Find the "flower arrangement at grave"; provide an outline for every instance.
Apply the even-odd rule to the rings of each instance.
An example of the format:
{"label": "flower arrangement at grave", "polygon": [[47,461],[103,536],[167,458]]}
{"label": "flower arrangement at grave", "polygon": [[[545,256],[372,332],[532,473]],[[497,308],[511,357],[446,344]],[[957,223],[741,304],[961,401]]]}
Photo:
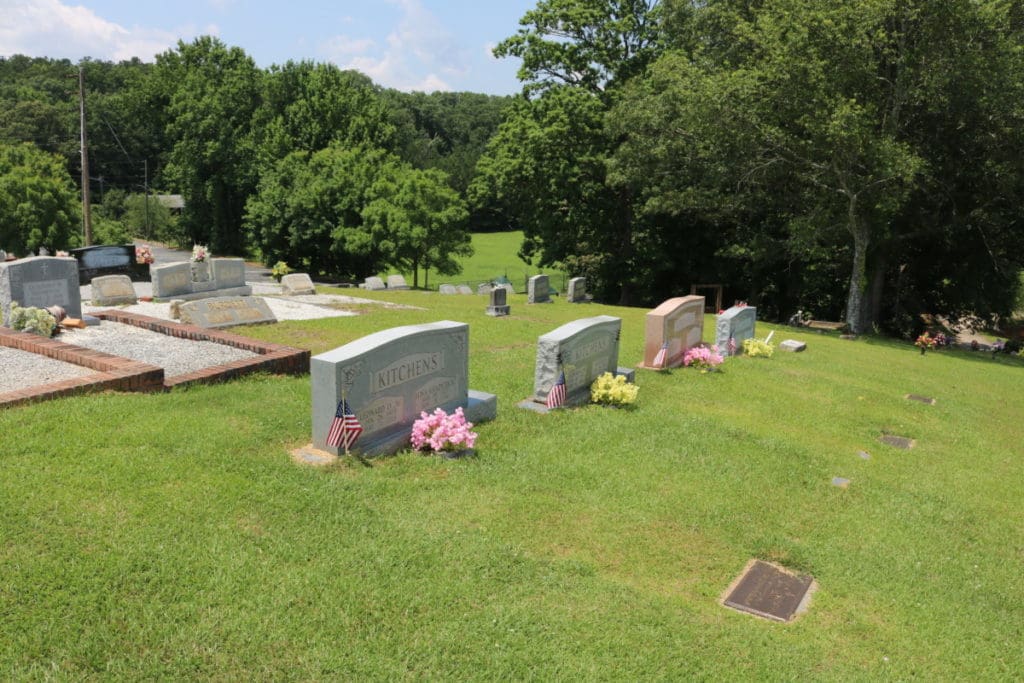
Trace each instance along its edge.
{"label": "flower arrangement at grave", "polygon": [[293,271],[284,261],[279,261],[271,268],[271,276],[275,281],[280,282],[283,277]]}
{"label": "flower arrangement at grave", "polygon": [[744,353],[751,357],[759,357],[770,358],[774,355],[775,345],[766,340],[753,338],[749,338],[744,340],[742,345]]}
{"label": "flower arrangement at grave", "polygon": [[198,263],[205,262],[209,255],[209,253],[206,246],[202,245],[194,245],[192,250],[191,261]]}
{"label": "flower arrangement at grave", "polygon": [[609,372],[604,372],[592,384],[590,390],[592,402],[601,405],[620,407],[631,405],[636,401],[638,395],[639,387],[626,381],[625,376],[620,375],[616,376]]}
{"label": "flower arrangement at grave", "polygon": [[938,346],[937,338],[932,336],[926,331],[917,338],[914,343],[920,350],[923,356],[927,350],[935,350]]}
{"label": "flower arrangement at grave", "polygon": [[717,346],[713,345],[709,347],[702,344],[686,350],[683,359],[683,365],[686,367],[691,367],[699,369],[703,373],[713,371],[724,362],[724,357],[720,354]]}
{"label": "flower arrangement at grave", "polygon": [[10,325],[13,330],[34,333],[46,337],[52,337],[57,325],[57,319],[49,312],[40,308],[19,306],[18,302],[12,301],[10,305]]}
{"label": "flower arrangement at grave", "polygon": [[428,453],[450,453],[474,448],[478,434],[472,431],[473,424],[465,419],[462,407],[458,407],[451,415],[438,407],[433,413],[421,412],[419,419],[414,422],[411,434],[411,443],[415,450]]}
{"label": "flower arrangement at grave", "polygon": [[150,245],[135,245],[135,253],[136,263],[141,264],[153,264],[155,261]]}

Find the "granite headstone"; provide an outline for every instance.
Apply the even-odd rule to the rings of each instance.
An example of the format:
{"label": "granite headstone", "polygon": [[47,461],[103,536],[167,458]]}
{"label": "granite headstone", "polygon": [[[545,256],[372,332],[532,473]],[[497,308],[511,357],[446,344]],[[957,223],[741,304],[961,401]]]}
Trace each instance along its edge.
{"label": "granite headstone", "polygon": [[[752,306],[733,306],[717,316],[716,321],[716,344],[723,355],[734,355],[742,352],[742,345],[744,340],[755,337],[756,308]],[[729,339],[732,339],[735,345],[735,351],[729,353]]]}
{"label": "granite headstone", "polygon": [[441,284],[439,287],[439,293],[441,294],[452,295],[457,294],[457,290],[455,286],[451,284]]}
{"label": "granite headstone", "polygon": [[386,285],[388,290],[408,290],[409,286],[401,274],[392,274],[387,277]]}
{"label": "granite headstone", "polygon": [[549,283],[549,276],[541,274],[530,277],[528,281],[527,294],[527,304],[547,303],[551,303]]}
{"label": "granite headstone", "polygon": [[529,401],[538,404],[544,404],[551,389],[558,380],[561,373],[565,372],[566,396],[564,405],[571,406],[589,403],[591,383],[604,372],[619,373],[618,363],[619,343],[622,322],[620,318],[602,315],[570,322],[538,338],[535,370],[534,393]]}
{"label": "granite headstone", "polygon": [[[686,350],[701,343],[703,334],[705,297],[693,295],[668,299],[645,316],[645,330],[644,357],[640,367],[651,369],[679,367],[682,363]],[[659,351],[666,346],[665,363],[656,363]]]}
{"label": "granite headstone", "polygon": [[486,314],[495,317],[507,316],[510,312],[510,307],[507,303],[507,290],[502,287],[496,287],[490,291],[490,303],[486,310]]}
{"label": "granite headstone", "polygon": [[309,275],[305,273],[294,273],[292,274],[284,275],[281,280],[282,294],[287,296],[304,295],[311,295],[316,294],[316,289]]}
{"label": "granite headstone", "polygon": [[363,288],[370,291],[386,290],[386,286],[383,280],[376,276],[366,277]]}
{"label": "granite headstone", "polygon": [[312,414],[313,447],[336,455],[344,451],[343,447],[328,445],[327,437],[339,403],[344,398],[364,430],[352,446],[351,452],[369,456],[389,453],[409,447],[412,423],[425,411],[430,412],[439,407],[450,413],[461,406],[468,420],[475,423],[493,418],[496,414],[497,397],[468,389],[468,344],[469,326],[463,323],[441,321],[432,323],[394,328],[375,333],[311,358]]}
{"label": "granite headstone", "polygon": [[107,275],[93,278],[91,284],[91,302],[93,306],[103,306],[129,304],[137,304],[137,296],[130,277],[126,275]]}
{"label": "granite headstone", "polygon": [[569,280],[567,292],[567,301],[570,303],[586,303],[591,301],[586,292],[586,281],[584,277],[576,277]]}
{"label": "granite headstone", "polygon": [[212,275],[216,285],[215,289],[227,289],[245,286],[245,264],[243,258],[223,258],[219,257],[211,259]]}
{"label": "granite headstone", "polygon": [[63,307],[70,318],[81,318],[81,300],[79,284],[78,263],[75,258],[63,257],[36,256],[0,264],[0,320],[6,326],[10,315],[10,304],[15,301],[22,307],[46,308],[55,305]]}
{"label": "granite headstone", "polygon": [[199,327],[216,329],[234,326],[276,322],[276,318],[263,297],[243,296],[245,297],[221,297],[205,298],[186,302],[179,305],[178,309],[181,322],[195,325]]}
{"label": "granite headstone", "polygon": [[806,343],[795,340],[788,339],[779,344],[780,349],[790,352],[803,352],[807,347]]}

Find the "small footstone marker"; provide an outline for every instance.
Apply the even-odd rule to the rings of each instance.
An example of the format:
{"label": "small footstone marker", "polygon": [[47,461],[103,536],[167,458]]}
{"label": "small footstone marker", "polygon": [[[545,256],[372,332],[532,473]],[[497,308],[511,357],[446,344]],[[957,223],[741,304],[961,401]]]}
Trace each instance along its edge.
{"label": "small footstone marker", "polygon": [[864,460],[868,460],[871,458],[870,454],[865,451],[862,450],[857,453],[860,458]]}
{"label": "small footstone marker", "polygon": [[908,400],[914,401],[922,403],[929,405],[934,405],[937,401],[933,398],[912,394],[908,394],[904,397]]}
{"label": "small footstone marker", "polygon": [[292,460],[300,464],[321,467],[330,465],[338,461],[338,456],[322,450],[314,448],[311,443],[305,446],[291,451]]}
{"label": "small footstone marker", "polygon": [[879,437],[879,442],[898,448],[907,450],[912,448],[915,444],[914,440],[907,437],[886,434]]}
{"label": "small footstone marker", "polygon": [[793,620],[797,614],[806,611],[810,596],[816,587],[816,583],[811,576],[795,574],[775,565],[759,560],[751,560],[741,575],[728,590],[727,595],[723,601],[725,606],[771,620],[786,622]]}
{"label": "small footstone marker", "polygon": [[845,489],[848,488],[851,481],[850,479],[842,477],[834,477],[832,480],[832,484],[837,487]]}

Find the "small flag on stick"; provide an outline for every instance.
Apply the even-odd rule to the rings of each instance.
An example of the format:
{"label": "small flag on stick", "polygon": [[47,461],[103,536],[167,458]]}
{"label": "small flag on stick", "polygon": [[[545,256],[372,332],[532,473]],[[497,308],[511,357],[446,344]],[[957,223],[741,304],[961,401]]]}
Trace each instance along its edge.
{"label": "small flag on stick", "polygon": [[667,360],[668,343],[666,340],[663,344],[652,361],[652,366],[655,368],[664,368],[666,364]]}
{"label": "small flag on stick", "polygon": [[336,447],[343,446],[346,452],[362,433],[363,429],[357,418],[350,409],[346,400],[342,399],[339,403],[326,440],[329,445]]}
{"label": "small flag on stick", "polygon": [[550,390],[546,402],[546,406],[550,409],[560,407],[564,404],[566,397],[566,385],[564,371],[562,371],[555,385]]}
{"label": "small flag on stick", "polygon": [[737,345],[735,340],[733,337],[729,337],[728,344],[728,355],[731,356],[736,354],[737,349]]}

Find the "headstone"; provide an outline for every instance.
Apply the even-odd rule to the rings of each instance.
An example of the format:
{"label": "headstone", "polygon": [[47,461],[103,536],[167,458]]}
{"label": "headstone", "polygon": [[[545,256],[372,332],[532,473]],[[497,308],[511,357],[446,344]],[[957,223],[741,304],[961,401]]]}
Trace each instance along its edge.
{"label": "headstone", "polygon": [[212,274],[213,278],[216,283],[216,289],[226,289],[245,286],[245,264],[243,258],[212,258],[210,262],[212,269]]}
{"label": "headstone", "polygon": [[457,293],[461,295],[472,295],[473,291],[471,287],[465,284],[460,284],[456,286]]}
{"label": "headstone", "polygon": [[468,420],[474,423],[493,418],[496,413],[496,396],[468,390],[468,346],[469,326],[463,323],[442,321],[432,323],[394,328],[375,333],[311,358],[312,414],[313,446],[333,454],[344,452],[342,447],[328,445],[327,437],[339,403],[344,397],[363,430],[350,451],[369,456],[389,453],[409,447],[412,424],[424,411],[430,412],[439,407],[449,413],[462,406]]}
{"label": "headstone", "polygon": [[195,325],[199,327],[214,329],[242,325],[276,322],[276,318],[263,297],[244,296],[246,297],[216,297],[187,301],[179,306],[180,319],[182,323]]}
{"label": "headstone", "polygon": [[387,277],[387,289],[404,290],[410,289],[404,278],[401,274],[394,274]]}
{"label": "headstone", "polygon": [[885,434],[878,438],[880,442],[900,449],[908,450],[912,448],[915,444],[914,440],[910,438],[901,436]]}
{"label": "headstone", "polygon": [[478,285],[477,288],[477,294],[488,294],[493,288],[490,282],[486,282]]}
{"label": "headstone", "polygon": [[793,340],[785,340],[778,345],[780,349],[791,352],[801,352],[805,350],[807,346],[806,343]]}
{"label": "headstone", "polygon": [[210,260],[190,262],[190,288],[192,293],[201,292],[206,292],[218,289],[217,285],[213,272],[213,266]]}
{"label": "headstone", "polygon": [[[733,306],[717,316],[716,323],[716,344],[723,355],[732,355],[741,352],[743,341],[754,336],[756,317],[756,308],[752,306]],[[729,343],[730,338],[735,342],[735,350],[730,354]]]}
{"label": "headstone", "polygon": [[78,260],[79,278],[81,284],[90,283],[93,278],[108,275],[125,275],[135,279],[144,279],[146,271],[146,265],[137,263],[134,243],[125,245],[100,245],[78,248],[71,250],[70,254]]}
{"label": "headstone", "polygon": [[597,377],[606,372],[618,373],[619,340],[622,322],[620,318],[603,315],[570,322],[538,338],[535,370],[534,393],[530,400],[535,403],[544,404],[551,389],[558,380],[561,373],[565,372],[565,406],[581,405],[589,402],[591,385]]}
{"label": "headstone", "polygon": [[370,291],[386,290],[386,286],[384,282],[381,278],[374,276],[365,279],[363,288]]}
{"label": "headstone", "polygon": [[441,284],[439,287],[439,293],[449,295],[453,295],[457,293],[457,290],[455,286],[451,284]]}
{"label": "headstone", "polygon": [[62,306],[70,317],[81,318],[81,301],[77,260],[69,257],[30,257],[0,264],[0,320],[6,326],[10,315],[10,304],[15,300],[22,307],[46,308],[55,305]]}
{"label": "headstone", "polygon": [[567,301],[570,303],[586,303],[590,301],[590,297],[586,294],[586,281],[584,277],[577,277],[569,280],[567,294]]}
{"label": "headstone", "polygon": [[533,276],[529,278],[527,290],[527,303],[531,304],[544,303],[551,303],[548,276],[543,274]]}
{"label": "headstone", "polygon": [[150,266],[150,274],[154,298],[175,298],[192,293],[191,278],[191,268],[189,262],[176,262],[167,264]]}
{"label": "headstone", "polygon": [[[705,300],[704,296],[691,295],[669,299],[646,314],[645,327],[644,357],[640,367],[655,369],[677,367],[682,364],[684,355],[687,350],[701,343],[703,335],[704,313]],[[660,351],[666,344],[665,363],[655,363]]]}
{"label": "headstone", "polygon": [[510,307],[507,303],[507,290],[501,286],[490,290],[490,303],[486,310],[486,314],[495,317],[507,316],[510,312]]}
{"label": "headstone", "polygon": [[282,294],[290,296],[301,295],[311,295],[316,294],[316,289],[309,275],[305,273],[294,273],[292,274],[284,275],[281,279]]}
{"label": "headstone", "polygon": [[101,306],[131,304],[137,304],[137,297],[130,277],[126,275],[109,275],[92,278],[91,286],[91,302],[93,306]]}
{"label": "headstone", "polygon": [[807,600],[815,585],[813,578],[805,575],[797,575],[763,561],[754,560],[747,568],[723,602],[726,606],[761,617],[782,622],[790,621],[807,607]]}

